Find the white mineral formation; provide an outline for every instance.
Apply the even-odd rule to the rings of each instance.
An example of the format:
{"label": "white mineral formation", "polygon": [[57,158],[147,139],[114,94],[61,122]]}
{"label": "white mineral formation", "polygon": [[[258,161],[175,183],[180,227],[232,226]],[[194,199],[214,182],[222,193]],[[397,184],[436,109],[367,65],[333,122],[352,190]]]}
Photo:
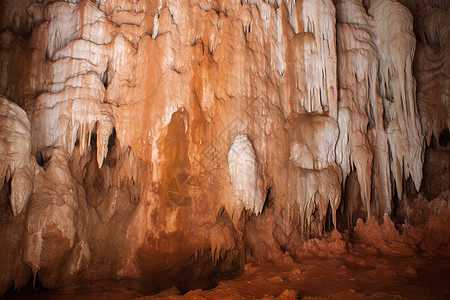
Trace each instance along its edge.
{"label": "white mineral formation", "polygon": [[319,170],[327,167],[335,162],[335,147],[339,132],[339,129],[335,120],[325,115],[318,115],[306,114],[295,116],[292,113],[289,127],[291,144],[290,147],[290,159],[297,165],[302,168]]}
{"label": "white mineral formation", "polygon": [[0,189],[4,186],[5,179],[7,183],[11,178],[11,194],[10,198],[11,208],[14,215],[20,214],[27,204],[33,185],[33,178],[36,171],[34,158],[30,158],[31,146],[31,132],[30,123],[26,114],[19,106],[0,95]]}
{"label": "white mineral formation", "polygon": [[80,229],[88,225],[86,221],[86,208],[80,188],[69,172],[67,158],[67,152],[61,148],[50,148],[43,151],[44,160],[46,160],[45,171],[40,172],[34,179],[34,184],[28,208],[28,216],[26,222],[26,231],[24,235],[23,262],[30,267],[35,278],[38,271],[45,277],[41,280],[46,286],[54,287],[59,285],[58,279],[61,274],[70,269],[69,277],[86,267],[89,262],[90,256],[89,248],[85,241],[86,237],[86,231]]}
{"label": "white mineral formation", "polygon": [[373,18],[372,23],[374,30],[374,42],[378,52],[379,64],[378,74],[379,80],[379,94],[383,98],[385,121],[385,129],[388,136],[389,148],[391,153],[390,162],[390,167],[395,180],[398,197],[402,199],[403,187],[403,179],[411,176],[417,190],[419,189],[422,178],[422,171],[424,142],[415,97],[415,80],[412,73],[412,65],[415,49],[415,39],[413,31],[413,21],[412,16],[408,9],[395,1],[389,0],[371,0],[368,12]]}
{"label": "white mineral formation", "polygon": [[302,229],[305,234],[309,235],[313,221],[313,215],[316,213],[318,220],[314,220],[318,228],[318,234],[321,235],[327,213],[328,206],[330,205],[332,210],[332,221],[336,229],[336,214],[341,198],[341,192],[340,188],[341,182],[341,177],[338,171],[338,167],[335,165],[328,168],[317,170],[304,169],[292,166],[290,170],[291,176],[297,179],[290,185],[291,193],[296,196],[297,204],[299,208],[300,224]]}
{"label": "white mineral formation", "polygon": [[351,0],[337,2],[338,18],[337,22],[339,82],[339,102],[338,119],[340,134],[336,149],[337,161],[343,172],[343,188],[349,173],[355,169],[360,187],[360,196],[369,217],[373,208],[377,216],[392,213],[392,200],[391,173],[395,184],[395,190],[398,198],[403,199],[403,181],[411,177],[418,190],[422,179],[422,169],[424,150],[424,143],[415,94],[415,80],[412,74],[412,64],[415,48],[412,14],[398,2],[389,0],[370,0],[367,13],[362,1]]}
{"label": "white mineral formation", "polygon": [[236,200],[237,207],[233,212],[240,213],[243,208],[253,211],[257,215],[261,213],[264,205],[265,197],[263,190],[261,173],[255,153],[252,144],[247,135],[242,134],[235,137],[228,153],[228,170]]}

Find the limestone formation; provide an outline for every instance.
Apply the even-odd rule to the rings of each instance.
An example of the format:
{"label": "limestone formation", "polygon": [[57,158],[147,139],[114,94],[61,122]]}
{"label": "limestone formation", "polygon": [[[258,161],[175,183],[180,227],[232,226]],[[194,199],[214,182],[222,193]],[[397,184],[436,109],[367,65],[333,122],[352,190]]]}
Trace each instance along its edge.
{"label": "limestone formation", "polygon": [[[235,137],[229,151],[228,158],[228,169],[233,189],[235,194],[237,205],[237,213],[238,214],[244,209],[248,209],[259,215],[262,211],[265,199],[263,194],[262,185],[262,178],[261,178],[257,159],[251,142],[246,135],[242,134]],[[240,218],[239,214],[236,218]]]}
{"label": "limestone formation", "polygon": [[[309,238],[318,238],[331,231],[341,252],[339,231],[351,230],[362,217],[370,228],[390,217],[406,225],[417,203],[409,199],[418,192],[445,198],[447,171],[435,168],[439,157],[448,157],[448,131],[450,127],[449,94],[450,8],[446,1],[434,0],[101,0],[49,1],[32,0],[0,1],[0,263],[0,295],[10,288],[19,289],[34,277],[46,288],[73,288],[115,283],[146,292],[158,291],[175,283],[184,284],[242,270],[246,259],[269,260],[282,250],[300,258]],[[439,178],[439,191],[432,191],[431,178]],[[358,222],[358,235],[365,235],[363,219]]]}

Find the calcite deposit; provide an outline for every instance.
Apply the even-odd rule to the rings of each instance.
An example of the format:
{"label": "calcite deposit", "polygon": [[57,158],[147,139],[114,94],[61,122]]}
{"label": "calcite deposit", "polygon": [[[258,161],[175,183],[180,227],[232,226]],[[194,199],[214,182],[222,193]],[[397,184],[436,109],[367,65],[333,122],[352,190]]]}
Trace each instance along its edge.
{"label": "calcite deposit", "polygon": [[[395,231],[392,219],[411,238],[397,238],[414,250],[438,254],[448,250],[449,232],[444,230],[435,243],[418,227],[437,230],[448,209],[449,172],[441,161],[449,159],[450,94],[450,6],[445,0],[75,0],[66,1],[2,0],[0,4],[0,261],[0,296],[10,288],[19,289],[35,278],[45,288],[80,288],[116,285],[152,293],[177,284],[178,289],[207,288],[225,276],[240,274],[246,262],[272,260],[280,255],[302,257],[312,239],[319,241],[332,235],[337,245],[345,244],[339,232],[350,231],[360,240],[368,239],[376,226],[386,226]],[[422,216],[417,207],[426,207],[424,197],[439,198],[439,214],[431,208]],[[432,183],[436,177],[439,183],[435,189]]]}

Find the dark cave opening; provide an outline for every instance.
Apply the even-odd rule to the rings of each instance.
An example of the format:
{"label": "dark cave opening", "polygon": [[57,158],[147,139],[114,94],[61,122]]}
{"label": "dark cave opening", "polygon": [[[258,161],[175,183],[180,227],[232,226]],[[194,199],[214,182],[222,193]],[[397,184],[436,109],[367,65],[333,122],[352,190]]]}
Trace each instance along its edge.
{"label": "dark cave opening", "polygon": [[39,272],[38,272],[34,281],[32,277],[23,288],[16,290],[16,287],[14,285],[9,288],[4,295],[2,299],[11,299],[9,300],[16,299],[49,299],[48,294],[54,290],[49,289],[42,286],[39,280]]}
{"label": "dark cave opening", "polygon": [[[212,260],[212,251],[209,249],[204,251],[200,250],[195,254],[188,257],[178,266],[157,272],[145,269],[148,267],[147,262],[141,264],[141,276],[138,282],[127,282],[125,285],[138,291],[145,294],[152,295],[175,288],[183,295],[193,290],[201,289],[202,290],[209,290],[217,287],[220,282],[231,280],[240,276],[243,271],[243,251],[237,249],[226,251],[222,258],[216,261]],[[141,260],[145,257],[141,255]]]}

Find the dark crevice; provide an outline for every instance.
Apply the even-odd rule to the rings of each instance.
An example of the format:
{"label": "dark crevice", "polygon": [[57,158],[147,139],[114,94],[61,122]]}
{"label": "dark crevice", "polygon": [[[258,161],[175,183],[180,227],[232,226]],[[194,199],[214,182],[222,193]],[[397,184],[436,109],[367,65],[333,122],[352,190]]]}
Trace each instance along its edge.
{"label": "dark crevice", "polygon": [[50,295],[52,290],[46,288],[42,286],[39,280],[39,271],[36,276],[34,283],[32,276],[24,288],[17,290],[15,288],[13,284],[6,292],[2,299],[45,299],[54,298]]}
{"label": "dark crevice", "polygon": [[[2,213],[6,211],[8,211],[8,215],[10,212],[12,216],[12,210],[10,205],[11,187],[11,178],[7,181],[3,179],[0,179],[4,181],[3,186],[0,190],[0,213]],[[5,216],[2,214],[0,214],[0,216]]]}
{"label": "dark crevice", "polygon": [[108,66],[103,74],[102,78],[101,80],[105,88],[106,89],[107,89],[111,81],[111,77],[110,75],[109,68]]}
{"label": "dark crevice", "polygon": [[108,142],[108,154],[110,153],[112,149],[116,142],[116,131],[114,126],[111,134],[109,137]]}
{"label": "dark crevice", "polygon": [[439,145],[443,147],[448,147],[450,142],[450,132],[448,128],[444,129],[442,133],[440,134],[439,139]]}
{"label": "dark crevice", "polygon": [[334,230],[335,226],[332,221],[332,210],[331,205],[332,204],[328,203],[327,211],[325,221],[324,231],[326,232],[330,232]]}
{"label": "dark crevice", "polygon": [[[402,220],[401,213],[401,208],[402,202],[399,197],[398,191],[395,187],[395,183],[396,182],[392,182],[392,186],[393,194],[394,194],[392,198],[392,215],[391,217],[395,224],[402,224],[404,220]],[[393,175],[391,172],[391,177],[392,181],[393,181]],[[404,181],[402,186],[406,186]],[[404,202],[407,199],[403,199]]]}
{"label": "dark crevice", "polygon": [[225,217],[226,211],[224,206],[222,206],[219,210],[218,215],[217,213],[217,218],[220,218]]}
{"label": "dark crevice", "polygon": [[40,151],[37,151],[35,154],[35,158],[38,165],[42,167],[43,166],[45,162],[42,154]]}
{"label": "dark crevice", "polygon": [[310,223],[308,224],[307,225],[309,229],[308,236],[311,239],[315,238],[319,238],[321,236],[319,220],[320,220],[320,213],[319,209],[316,204],[313,210],[313,212],[311,216]]}
{"label": "dark crevice", "polygon": [[266,196],[264,203],[263,208],[261,213],[264,214],[267,209],[269,209],[273,208],[274,204],[273,187],[274,186],[271,186],[267,189]]}
{"label": "dark crevice", "polygon": [[337,210],[336,217],[337,229],[342,232],[349,229],[353,228],[356,224],[357,220],[360,218],[366,222],[367,216],[367,212],[361,198],[360,193],[360,186],[357,177],[356,171],[353,169],[347,177],[339,206]]}
{"label": "dark crevice", "polygon": [[429,147],[430,147],[435,150],[438,150],[438,140],[437,140],[435,135],[434,134],[431,136],[430,143]]}
{"label": "dark crevice", "polygon": [[90,140],[90,145],[94,151],[95,150],[97,149],[97,136],[96,132],[92,132]]}

